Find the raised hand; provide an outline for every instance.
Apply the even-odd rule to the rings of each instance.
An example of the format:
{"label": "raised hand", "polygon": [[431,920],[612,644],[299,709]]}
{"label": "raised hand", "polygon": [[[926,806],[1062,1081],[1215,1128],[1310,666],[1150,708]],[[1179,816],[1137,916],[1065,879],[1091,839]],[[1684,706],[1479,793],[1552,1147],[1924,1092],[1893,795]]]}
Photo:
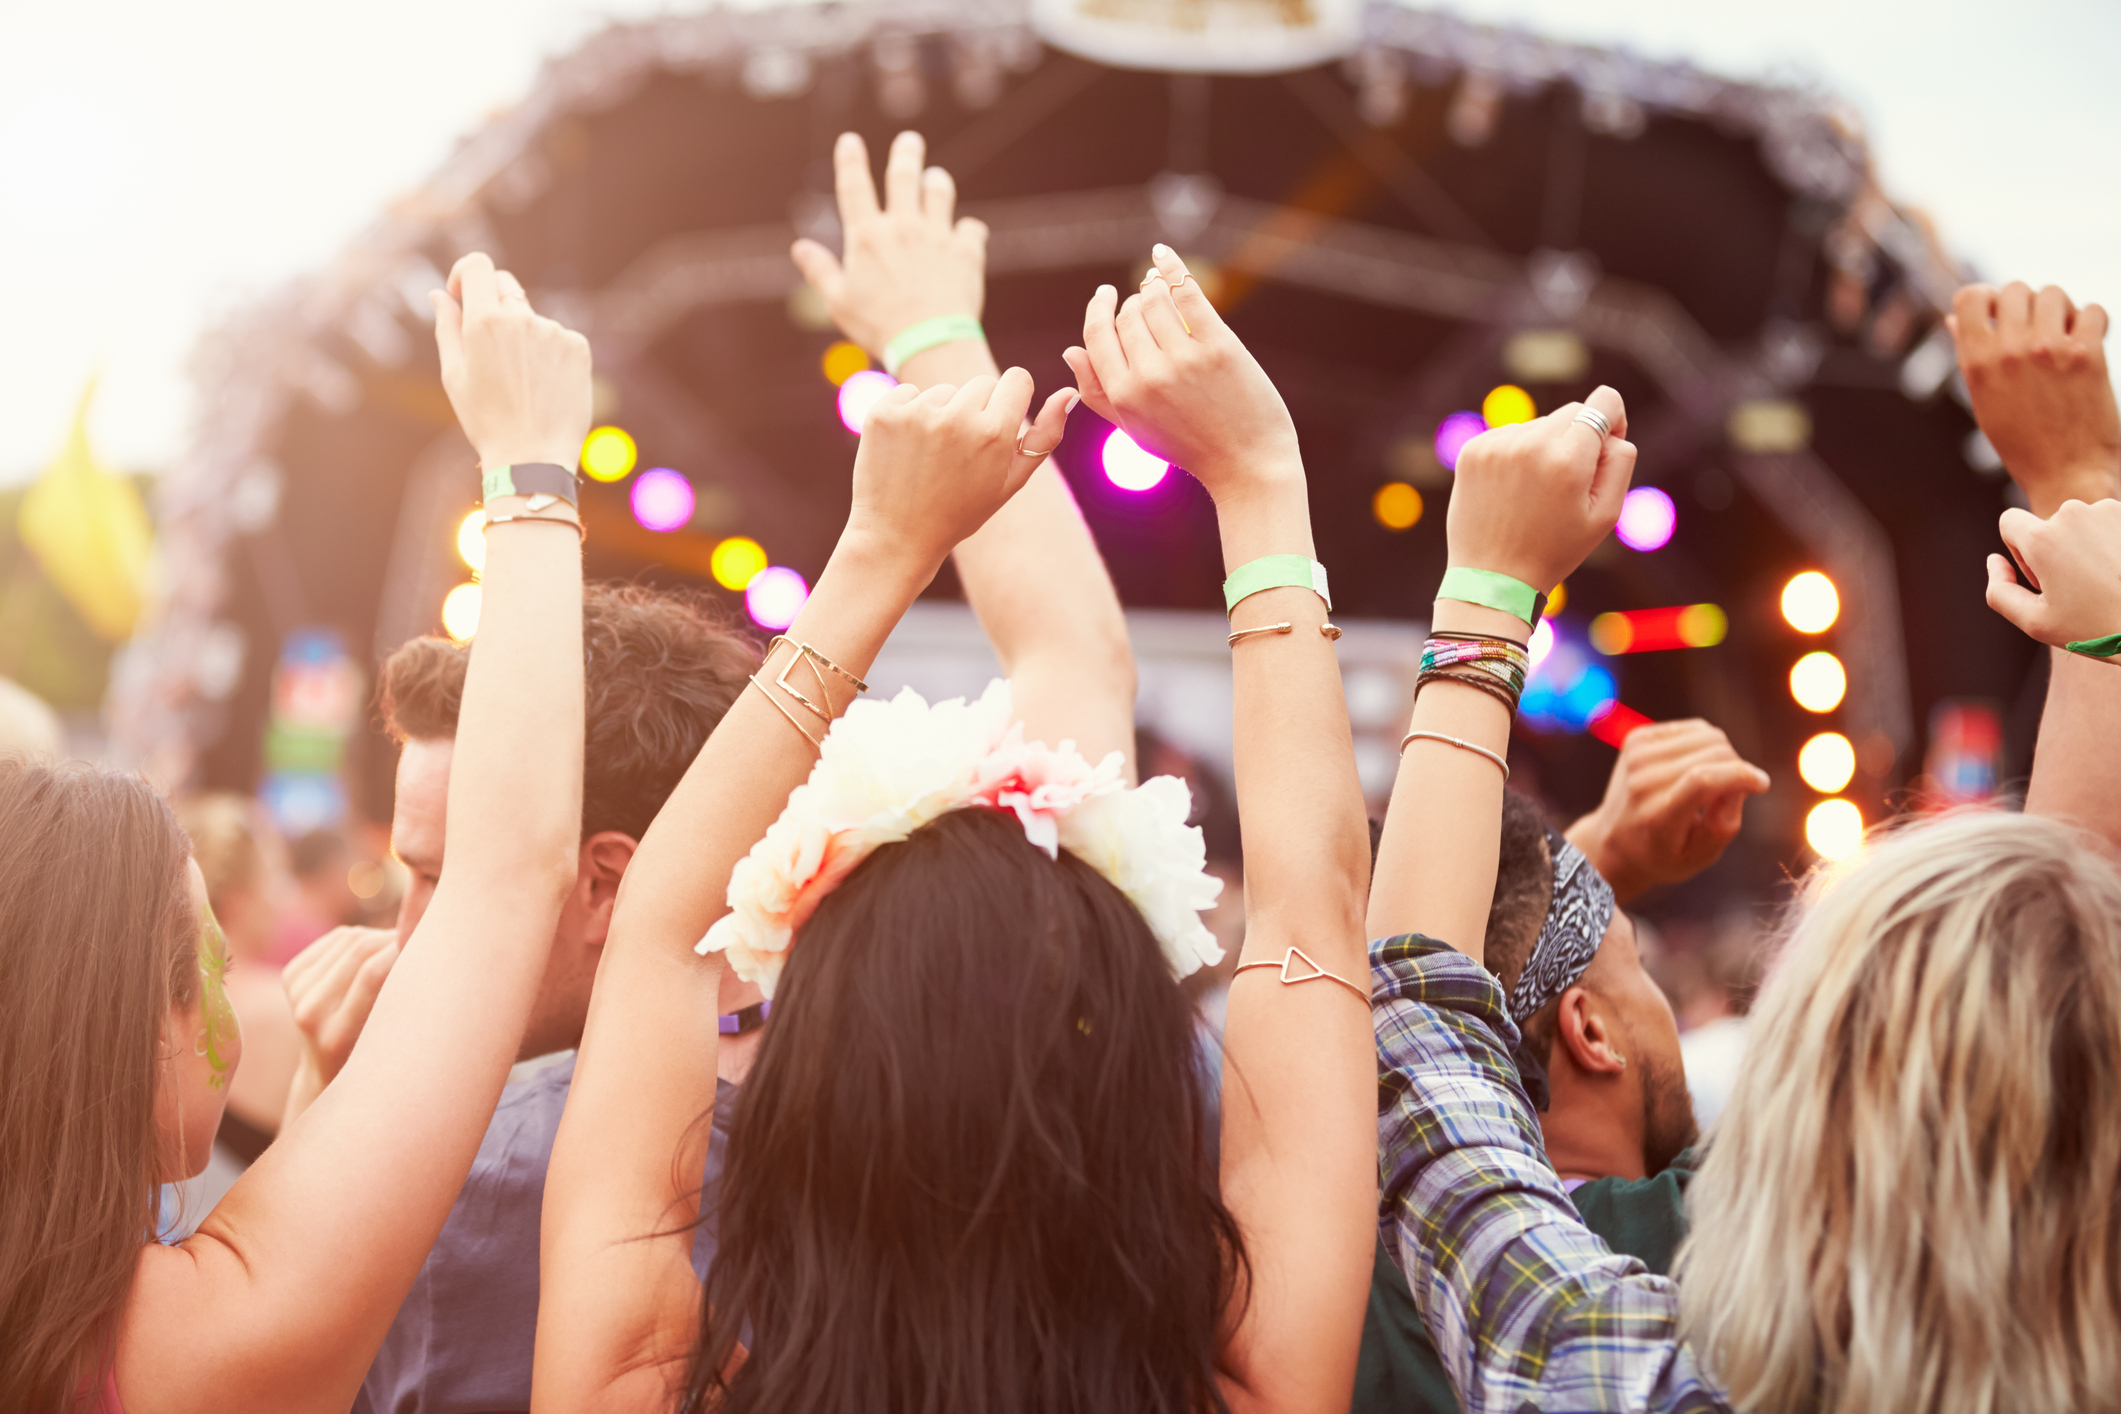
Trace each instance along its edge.
{"label": "raised hand", "polygon": [[305,1060],[315,1068],[317,1084],[328,1084],[346,1063],[400,950],[395,929],[348,926],[332,929],[299,953],[282,971],[282,986],[304,1040]]}
{"label": "raised hand", "polygon": [[[1584,403],[1570,403],[1539,419],[1489,430],[1469,441],[1460,453],[1446,521],[1448,565],[1504,574],[1539,589],[1562,581],[1611,532],[1618,518],[1636,460],[1636,448],[1628,441],[1625,405],[1615,390],[1601,384]],[[1606,416],[1612,430],[1608,437],[1577,417],[1587,406]]]}
{"label": "raised hand", "polygon": [[891,340],[917,323],[951,314],[979,318],[983,304],[987,226],[973,218],[954,219],[955,183],[940,167],[923,168],[925,145],[920,134],[908,131],[895,138],[886,161],[884,199],[880,204],[863,139],[851,132],[840,135],[834,150],[835,184],[843,236],[843,257],[837,258],[819,242],[805,238],[795,242],[790,253],[807,281],[821,293],[837,326],[879,360]]}
{"label": "raised hand", "polygon": [[2029,575],[2030,587],[2020,583],[2009,559],[2001,555],[1988,556],[1987,604],[2034,639],[2056,648],[2121,635],[2121,501],[2106,499],[2090,504],[2073,500],[2063,502],[2046,521],[2018,508],[2004,511],[2000,523],[2001,536]]}
{"label": "raised hand", "polygon": [[2076,308],[2064,291],[2051,285],[2035,294],[2026,284],[2015,282],[2000,289],[1978,283],[1960,288],[1947,322],[1956,341],[1960,365],[1981,427],[2038,516],[2049,517],[2065,500],[2095,501],[2116,495],[2121,468],[2121,425],[2103,351],[2108,318],[2097,304]]}
{"label": "raised hand", "polygon": [[1064,352],[1086,403],[1102,417],[1121,426],[1137,443],[1197,476],[1220,506],[1251,490],[1301,484],[1303,475],[1295,427],[1281,396],[1253,356],[1222,319],[1178,256],[1166,245],[1153,249],[1154,268],[1141,291],[1120,302],[1112,286],[1100,286],[1086,310],[1084,345]]}
{"label": "raised hand", "polygon": [[843,538],[909,561],[931,577],[957,543],[974,532],[1021,487],[1043,461],[1043,451],[1059,441],[1074,392],[1065,388],[1050,395],[1033,426],[1023,428],[1035,384],[1027,371],[1013,367],[998,377],[977,377],[961,387],[938,383],[923,392],[903,383],[879,400],[868,415],[853,471],[852,504]]}
{"label": "raised hand", "polygon": [[1608,881],[1623,904],[1654,885],[1680,882],[1715,863],[1741,826],[1745,797],[1768,790],[1768,774],[1740,758],[1723,731],[1706,722],[1694,719],[1643,726],[1629,735],[1622,746],[1601,805],[1570,828],[1568,836]]}
{"label": "raised hand", "polygon": [[592,420],[591,358],[585,337],[533,312],[521,284],[480,252],[462,257],[450,273],[449,291],[432,294],[443,384],[461,424],[485,468],[534,462],[574,467]]}

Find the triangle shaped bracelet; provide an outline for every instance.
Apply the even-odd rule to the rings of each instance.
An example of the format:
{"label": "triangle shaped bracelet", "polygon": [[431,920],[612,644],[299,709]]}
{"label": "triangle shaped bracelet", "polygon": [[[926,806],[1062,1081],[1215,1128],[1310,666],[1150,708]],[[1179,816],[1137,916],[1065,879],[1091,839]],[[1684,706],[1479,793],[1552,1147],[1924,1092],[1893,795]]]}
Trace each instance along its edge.
{"label": "triangle shaped bracelet", "polygon": [[1352,982],[1325,969],[1299,947],[1292,946],[1281,961],[1258,961],[1240,964],[1234,971],[1238,973],[1257,968],[1278,968],[1281,984],[1294,985],[1316,980],[1327,980],[1338,983],[1361,997],[1366,1005],[1370,1000],[1369,993]]}

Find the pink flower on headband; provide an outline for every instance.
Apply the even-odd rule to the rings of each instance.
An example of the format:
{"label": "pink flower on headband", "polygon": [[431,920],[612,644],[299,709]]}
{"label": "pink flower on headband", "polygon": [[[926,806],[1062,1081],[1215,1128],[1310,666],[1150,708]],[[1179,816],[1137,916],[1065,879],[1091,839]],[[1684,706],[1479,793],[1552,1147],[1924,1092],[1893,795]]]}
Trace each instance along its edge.
{"label": "pink flower on headband", "polygon": [[1014,812],[1031,842],[1053,857],[1062,847],[1099,870],[1143,912],[1177,977],[1221,960],[1222,951],[1197,915],[1216,901],[1222,882],[1205,872],[1201,831],[1185,824],[1191,798],[1183,782],[1166,776],[1127,788],[1122,754],[1114,751],[1094,767],[1066,740],[1058,748],[1024,740],[1005,682],[997,681],[973,704],[957,698],[931,706],[909,688],[890,701],[859,701],[831,728],[809,780],[795,790],[779,820],[731,873],[728,914],[714,924],[696,951],[724,951],[737,974],[772,996],[794,933],[838,884],[879,845],[900,840],[949,810],[985,805]]}

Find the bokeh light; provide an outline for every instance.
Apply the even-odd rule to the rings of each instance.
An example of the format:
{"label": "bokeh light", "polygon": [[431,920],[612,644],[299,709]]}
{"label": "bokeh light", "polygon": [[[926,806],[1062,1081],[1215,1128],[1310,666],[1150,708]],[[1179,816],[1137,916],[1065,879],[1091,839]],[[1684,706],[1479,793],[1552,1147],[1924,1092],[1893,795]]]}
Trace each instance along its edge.
{"label": "bokeh light", "polygon": [[1568,601],[1568,594],[1566,582],[1555,585],[1548,595],[1543,612],[1545,617],[1552,617],[1564,611]]}
{"label": "bokeh light", "polygon": [[1528,643],[1528,654],[1531,666],[1535,669],[1541,665],[1554,648],[1556,637],[1556,632],[1550,620],[1543,617],[1533,630]]}
{"label": "bokeh light", "polygon": [[1487,424],[1479,413],[1459,410],[1442,419],[1434,439],[1434,449],[1437,460],[1445,467],[1455,471],[1459,456],[1466,443],[1487,429]]}
{"label": "bokeh light", "polygon": [[1107,478],[1117,487],[1132,492],[1144,492],[1157,486],[1169,471],[1169,463],[1142,448],[1123,429],[1113,428],[1102,447],[1101,460]]}
{"label": "bokeh light", "polygon": [[1590,624],[1590,642],[1596,651],[1607,656],[1716,646],[1725,639],[1729,619],[1720,606],[1710,603],[1612,612],[1597,615]]}
{"label": "bokeh light", "polygon": [[1804,655],[1793,665],[1790,675],[1790,692],[1801,707],[1816,713],[1830,712],[1838,706],[1845,695],[1847,684],[1846,673],[1839,659],[1829,652],[1820,651]]}
{"label": "bokeh light", "polygon": [[850,377],[869,370],[871,365],[868,355],[859,345],[846,341],[839,341],[831,345],[821,357],[821,372],[834,387],[843,386]]}
{"label": "bokeh light", "polygon": [[1676,509],[1671,497],[1664,490],[1654,487],[1636,487],[1626,494],[1615,532],[1622,543],[1639,552],[1650,552],[1662,548],[1672,537],[1676,524]]}
{"label": "bokeh light", "polygon": [[1394,481],[1379,488],[1373,497],[1373,516],[1379,524],[1390,530],[1403,531],[1411,528],[1420,520],[1424,507],[1420,492],[1409,483]]}
{"label": "bokeh light", "polygon": [[1677,633],[1686,647],[1701,648],[1716,646],[1724,640],[1728,629],[1728,617],[1720,606],[1710,603],[1689,605],[1680,611],[1677,621]]}
{"label": "bokeh light", "polygon": [[485,551],[485,514],[483,509],[473,509],[460,523],[456,533],[455,544],[459,556],[475,574],[483,570]]}
{"label": "bokeh light", "polygon": [[809,587],[798,571],[783,566],[769,566],[754,575],[745,591],[746,612],[759,626],[779,632],[791,626],[807,600]]}
{"label": "bokeh light", "polygon": [[444,629],[452,639],[461,642],[470,640],[475,633],[480,615],[481,588],[475,581],[458,585],[449,591],[443,602],[441,616]]}
{"label": "bokeh light", "polygon": [[1483,400],[1481,414],[1487,426],[1491,428],[1530,421],[1538,415],[1534,399],[1522,388],[1508,383],[1492,389]]}
{"label": "bokeh light", "polygon": [[634,482],[630,496],[632,513],[639,524],[651,531],[668,533],[689,524],[696,506],[696,496],[692,483],[681,473],[666,466],[644,471]]}
{"label": "bokeh light", "polygon": [[1625,613],[1609,612],[1594,617],[1589,627],[1589,639],[1596,652],[1607,656],[1624,654],[1632,650],[1634,638],[1633,624]]}
{"label": "bokeh light", "polygon": [[635,467],[637,456],[637,447],[633,437],[622,428],[607,425],[592,430],[584,441],[579,464],[583,473],[600,482],[614,482],[624,479]]}
{"label": "bokeh light", "polygon": [[837,402],[840,419],[849,430],[859,434],[871,409],[878,400],[897,386],[896,380],[886,373],[876,370],[864,370],[852,374],[840,384]]}
{"label": "bokeh light", "polygon": [[724,539],[715,546],[710,557],[710,572],[717,583],[727,590],[741,591],[747,588],[753,579],[769,565],[768,557],[760,543],[747,537],[738,536]]}
{"label": "bokeh light", "polygon": [[1847,737],[1837,732],[1825,732],[1812,737],[1800,751],[1798,759],[1799,774],[1808,786],[1822,794],[1831,795],[1845,788],[1854,775],[1857,764],[1854,747]]}
{"label": "bokeh light", "polygon": [[1840,606],[1836,587],[1829,577],[1817,571],[1806,571],[1795,576],[1785,585],[1781,598],[1781,611],[1786,621],[1798,631],[1813,634],[1823,632],[1837,620]]}
{"label": "bokeh light", "polygon": [[1851,858],[1861,846],[1864,826],[1860,810],[1847,799],[1836,798],[1820,802],[1806,815],[1805,830],[1807,842],[1824,859],[1837,862]]}

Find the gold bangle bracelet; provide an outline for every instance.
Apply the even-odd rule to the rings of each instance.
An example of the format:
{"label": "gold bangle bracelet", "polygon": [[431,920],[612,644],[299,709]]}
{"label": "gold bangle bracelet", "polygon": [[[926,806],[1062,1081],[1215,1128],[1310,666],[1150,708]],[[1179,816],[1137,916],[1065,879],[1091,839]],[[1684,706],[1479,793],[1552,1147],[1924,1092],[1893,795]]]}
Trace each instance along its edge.
{"label": "gold bangle bracelet", "polygon": [[480,527],[482,536],[495,525],[511,523],[545,523],[565,525],[576,530],[581,541],[586,543],[586,528],[578,518],[527,513],[488,516]]}
{"label": "gold bangle bracelet", "polygon": [[1502,772],[1505,784],[1510,776],[1510,768],[1506,760],[1498,753],[1472,742],[1437,732],[1412,730],[1403,738],[1399,750],[1402,755],[1409,744],[1417,739],[1437,741],[1482,756],[1495,764]]}
{"label": "gold bangle bracelet", "polygon": [[1282,622],[1248,629],[1237,630],[1229,634],[1227,641],[1229,646],[1233,647],[1239,642],[1250,637],[1268,635],[1285,635],[1291,633],[1294,627],[1292,622]]}
{"label": "gold bangle bracelet", "polygon": [[811,735],[792,712],[754,675],[748,679],[751,686],[759,691],[789,722],[799,734],[817,750],[822,751],[822,739]]}
{"label": "gold bangle bracelet", "polygon": [[[1261,961],[1240,964],[1235,970],[1235,974],[1258,968],[1278,968],[1282,985],[1295,985],[1316,980],[1328,980],[1338,983],[1353,992],[1368,1005],[1370,1001],[1370,993],[1352,982],[1325,969],[1299,948],[1292,946],[1281,962]],[[1296,971],[1299,960],[1308,971]]]}

